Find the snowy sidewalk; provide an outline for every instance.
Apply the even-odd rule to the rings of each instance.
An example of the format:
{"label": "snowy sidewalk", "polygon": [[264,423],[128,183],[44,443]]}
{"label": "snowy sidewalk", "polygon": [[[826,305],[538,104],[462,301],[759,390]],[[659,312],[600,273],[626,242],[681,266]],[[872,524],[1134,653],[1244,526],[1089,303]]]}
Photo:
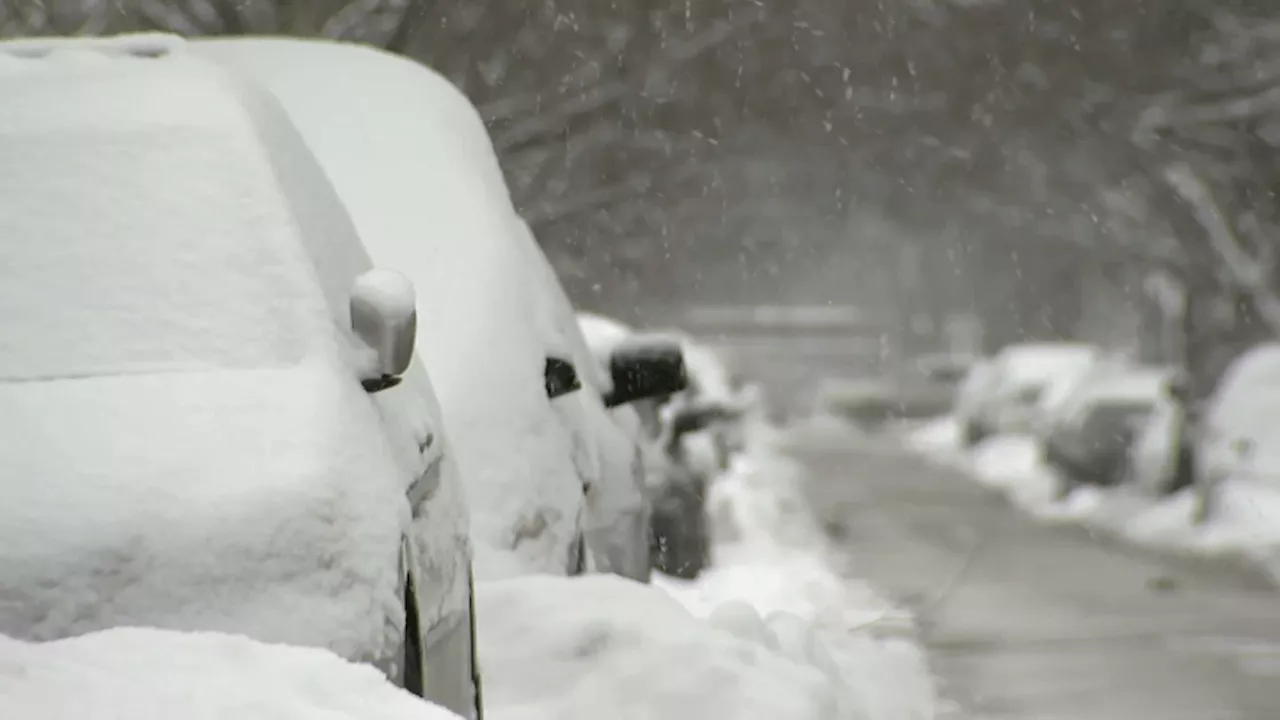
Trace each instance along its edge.
{"label": "snowy sidewalk", "polygon": [[1014,504],[1045,522],[1072,522],[1146,548],[1199,557],[1231,559],[1259,569],[1280,583],[1280,494],[1266,488],[1239,482],[1223,484],[1218,515],[1203,525],[1193,523],[1194,498],[1190,490],[1162,499],[1145,496],[1128,487],[1109,488],[1081,487],[1063,502],[1054,499],[1056,480],[1053,469],[1042,464],[1033,438],[1022,436],[995,436],[967,453],[959,447],[958,427],[952,418],[939,418],[910,433],[905,440],[908,446],[934,460],[961,469],[978,482],[1003,492]]}
{"label": "snowy sidewalk", "polygon": [[933,720],[933,689],[924,658],[907,631],[881,636],[871,631],[907,627],[910,621],[863,585],[842,580],[827,564],[825,548],[796,488],[796,468],[762,443],[713,485],[708,502],[714,536],[713,567],[692,583],[659,576],[651,587],[613,577],[519,578],[480,587],[481,649],[489,717],[504,720],[597,720],[604,717],[643,720],[781,720]]}

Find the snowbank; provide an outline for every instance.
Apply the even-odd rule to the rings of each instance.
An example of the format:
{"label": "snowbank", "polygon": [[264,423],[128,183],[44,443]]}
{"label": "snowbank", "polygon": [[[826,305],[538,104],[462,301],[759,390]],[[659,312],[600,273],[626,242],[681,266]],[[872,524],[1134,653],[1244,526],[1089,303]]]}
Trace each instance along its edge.
{"label": "snowbank", "polygon": [[817,668],[795,661],[766,645],[744,639],[697,618],[661,589],[606,574],[571,578],[536,576],[486,583],[479,595],[480,651],[485,673],[486,713],[499,720],[597,720],[605,717],[686,720],[721,717],[737,720],[828,720],[859,716],[839,713],[840,688]]}
{"label": "snowbank", "polygon": [[28,643],[0,636],[0,717],[18,720],[134,720],[145,717],[180,718],[202,720],[460,720],[456,714],[417,699],[390,684],[372,666],[352,664],[325,650],[260,643],[243,637],[210,633],[184,633],[143,628],[119,628],[54,642]]}
{"label": "snowbank", "polygon": [[799,492],[799,468],[771,448],[768,433],[760,432],[753,452],[737,460],[732,469],[712,486],[707,502],[713,535],[713,566],[696,581],[690,582],[661,577],[656,581],[691,611],[742,636],[776,646],[791,657],[801,657],[843,686],[841,717],[912,720],[933,717],[933,688],[922,653],[912,639],[913,627],[910,618],[860,582],[843,579],[834,569],[820,533]]}

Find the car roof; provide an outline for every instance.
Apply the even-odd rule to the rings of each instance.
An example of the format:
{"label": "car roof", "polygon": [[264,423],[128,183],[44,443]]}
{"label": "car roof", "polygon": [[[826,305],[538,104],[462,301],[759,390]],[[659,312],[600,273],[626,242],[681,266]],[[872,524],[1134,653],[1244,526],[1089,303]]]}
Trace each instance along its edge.
{"label": "car roof", "polygon": [[[197,168],[167,167],[153,179],[138,169],[126,173],[118,162],[82,163],[92,170],[64,178],[67,183],[85,183],[85,193],[101,193],[109,186],[117,192],[140,193],[159,200],[167,188],[165,173],[200,173],[210,188],[218,188],[256,230],[235,232],[225,242],[269,244],[290,253],[304,271],[309,261],[314,272],[306,272],[309,282],[318,279],[331,313],[344,318],[351,278],[370,264],[330,183],[286,113],[268,92],[211,62],[188,53],[186,40],[172,35],[146,34],[98,38],[31,38],[0,42],[0,90],[6,99],[0,106],[0,136],[8,136],[16,153],[37,137],[66,137],[66,153],[84,153],[85,147],[111,154],[113,136],[122,139],[118,145],[185,148],[214,141],[221,150],[217,162]],[[180,229],[167,230],[152,223],[145,234],[179,241]],[[129,190],[113,185],[109,178],[124,173]],[[46,166],[34,164],[22,172],[39,172]]]}

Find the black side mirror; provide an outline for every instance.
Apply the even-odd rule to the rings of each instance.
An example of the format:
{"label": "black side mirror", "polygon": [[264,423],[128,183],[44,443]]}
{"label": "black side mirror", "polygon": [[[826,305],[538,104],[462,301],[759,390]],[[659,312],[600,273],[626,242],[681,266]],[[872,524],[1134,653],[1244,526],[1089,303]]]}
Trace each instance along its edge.
{"label": "black side mirror", "polygon": [[689,386],[681,344],[675,339],[642,336],[629,339],[614,349],[610,356],[609,367],[613,388],[604,399],[605,406],[610,408],[639,400],[655,398],[679,392]]}
{"label": "black side mirror", "polygon": [[582,385],[579,377],[573,364],[562,358],[547,356],[544,367],[544,381],[546,393],[549,399],[554,399],[581,389]]}

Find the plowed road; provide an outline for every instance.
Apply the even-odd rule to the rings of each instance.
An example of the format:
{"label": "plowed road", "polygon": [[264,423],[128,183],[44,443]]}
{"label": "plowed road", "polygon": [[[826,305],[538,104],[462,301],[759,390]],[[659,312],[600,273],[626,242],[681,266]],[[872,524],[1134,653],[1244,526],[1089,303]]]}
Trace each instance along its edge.
{"label": "plowed road", "polygon": [[809,500],[835,541],[852,555],[854,572],[919,613],[923,640],[944,697],[960,706],[945,717],[972,720],[1280,720],[1280,596],[1259,579],[1229,567],[1157,557],[1095,539],[1081,529],[1038,525],[954,470],[939,468],[897,449],[888,441],[859,442],[850,437],[795,437],[790,453],[807,467]]}

